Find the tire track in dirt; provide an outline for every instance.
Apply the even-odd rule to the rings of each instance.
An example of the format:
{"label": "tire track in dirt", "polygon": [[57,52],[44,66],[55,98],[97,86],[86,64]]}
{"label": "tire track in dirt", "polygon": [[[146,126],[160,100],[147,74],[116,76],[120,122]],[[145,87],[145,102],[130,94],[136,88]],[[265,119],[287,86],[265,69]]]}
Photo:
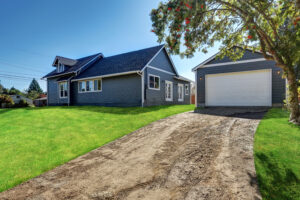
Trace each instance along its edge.
{"label": "tire track in dirt", "polygon": [[155,122],[104,146],[88,153],[22,184],[0,194],[0,199],[113,199],[200,199],[259,199],[259,194],[255,180],[255,175],[252,150],[253,136],[259,120],[255,120],[195,113],[190,112],[177,115]]}

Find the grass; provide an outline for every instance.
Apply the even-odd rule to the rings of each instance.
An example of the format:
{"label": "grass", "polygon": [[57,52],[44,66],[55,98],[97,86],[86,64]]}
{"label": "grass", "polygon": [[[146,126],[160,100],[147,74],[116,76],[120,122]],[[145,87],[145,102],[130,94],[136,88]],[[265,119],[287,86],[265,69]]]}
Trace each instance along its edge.
{"label": "grass", "polygon": [[195,109],[193,105],[176,105],[174,106],[162,106],[142,108],[116,108],[85,106],[81,107],[57,107],[35,108],[5,109],[0,111],[0,192],[10,188],[40,174],[88,152],[140,128],[154,121],[179,113]]}
{"label": "grass", "polygon": [[300,199],[300,127],[288,122],[289,113],[287,111],[277,108],[272,108],[261,121],[258,127],[255,137],[254,149],[256,170],[260,191],[264,199],[269,200],[292,200]]}

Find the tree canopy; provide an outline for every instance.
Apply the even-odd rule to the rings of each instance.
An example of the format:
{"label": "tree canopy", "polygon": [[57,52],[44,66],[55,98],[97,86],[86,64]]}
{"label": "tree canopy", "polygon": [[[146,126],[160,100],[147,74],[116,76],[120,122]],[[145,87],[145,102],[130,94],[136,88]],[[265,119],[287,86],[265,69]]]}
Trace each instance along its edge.
{"label": "tree canopy", "polygon": [[[233,61],[241,58],[246,48],[261,52],[267,60],[274,60],[278,66],[283,69],[289,85],[289,104],[292,110],[291,121],[298,121],[300,124],[300,113],[298,103],[297,81],[295,71],[295,66],[300,67],[300,23],[299,0],[196,0],[170,0],[159,4],[158,8],[152,10],[150,14],[153,28],[151,31],[157,35],[159,42],[166,42],[170,53],[174,54],[178,54],[184,57],[192,57],[196,51],[201,51],[205,53],[218,42],[221,42],[219,58],[228,55]],[[231,48],[237,45],[243,48]]]}
{"label": "tree canopy", "polygon": [[26,91],[29,93],[33,92],[34,91],[40,94],[44,93],[43,92],[43,91],[40,86],[38,82],[37,83],[36,79],[33,79],[29,86],[28,90]]}

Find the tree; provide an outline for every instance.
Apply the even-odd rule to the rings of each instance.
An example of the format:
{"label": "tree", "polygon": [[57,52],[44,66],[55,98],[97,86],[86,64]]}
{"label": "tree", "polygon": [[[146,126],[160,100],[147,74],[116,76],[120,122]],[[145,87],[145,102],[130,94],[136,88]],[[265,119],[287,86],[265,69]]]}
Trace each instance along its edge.
{"label": "tree", "polygon": [[8,92],[9,95],[23,95],[23,93],[19,90],[13,87],[11,87]]}
{"label": "tree", "polygon": [[[254,51],[260,51],[267,60],[274,60],[277,66],[283,69],[285,75],[288,81],[290,117],[290,121],[296,123],[300,124],[300,115],[295,68],[300,61],[300,21],[299,0],[268,0],[170,0],[159,4],[158,9],[153,9],[150,14],[153,28],[152,30],[157,36],[159,42],[166,41],[168,49],[171,54],[178,54],[189,58],[198,50],[206,53],[208,48],[214,46],[215,42],[221,42],[219,59],[227,55],[233,60],[241,58],[246,48],[250,48]],[[231,48],[236,45],[244,48]]]}
{"label": "tree", "polygon": [[39,83],[35,80],[37,79],[33,79],[29,86],[28,90],[26,91],[29,93],[33,91],[35,91],[40,94],[43,93],[43,92],[40,86],[39,87]]}
{"label": "tree", "polygon": [[0,82],[0,94],[3,94],[3,90],[4,88]]}
{"label": "tree", "polygon": [[35,99],[39,98],[41,94],[34,90],[33,90],[29,92],[28,92],[26,96],[27,97],[34,100]]}

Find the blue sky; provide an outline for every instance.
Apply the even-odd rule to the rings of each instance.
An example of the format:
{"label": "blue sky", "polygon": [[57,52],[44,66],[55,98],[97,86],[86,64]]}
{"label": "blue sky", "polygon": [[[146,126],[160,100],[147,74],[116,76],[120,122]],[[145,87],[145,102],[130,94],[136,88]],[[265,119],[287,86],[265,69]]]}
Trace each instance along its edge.
{"label": "blue sky", "polygon": [[[32,77],[39,79],[44,75],[54,69],[51,65],[55,56],[58,55],[73,58],[78,58],[101,52],[106,56],[108,56],[149,47],[157,45],[157,38],[151,31],[151,22],[149,14],[152,8],[156,8],[160,1],[158,0],[128,0],[124,1],[120,0],[53,0],[49,1],[31,0],[2,0],[0,8],[0,76],[1,84],[7,87],[15,87],[22,90],[27,89]],[[218,47],[211,48],[208,54],[198,53],[191,59],[182,59],[178,56],[171,56],[180,74],[193,80],[194,76],[190,69],[217,52]],[[38,80],[41,86],[45,91],[46,85],[46,81]],[[14,78],[7,76],[12,74]]]}

